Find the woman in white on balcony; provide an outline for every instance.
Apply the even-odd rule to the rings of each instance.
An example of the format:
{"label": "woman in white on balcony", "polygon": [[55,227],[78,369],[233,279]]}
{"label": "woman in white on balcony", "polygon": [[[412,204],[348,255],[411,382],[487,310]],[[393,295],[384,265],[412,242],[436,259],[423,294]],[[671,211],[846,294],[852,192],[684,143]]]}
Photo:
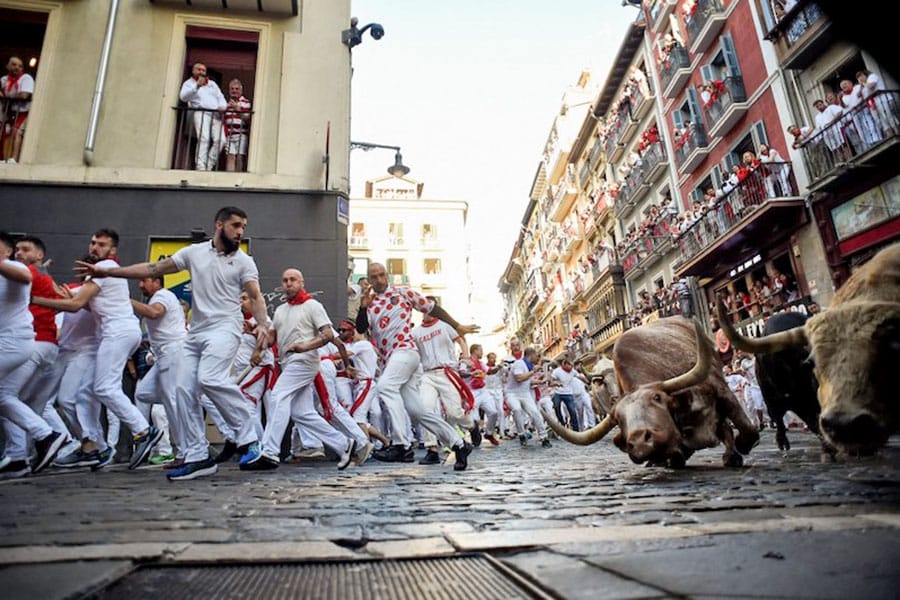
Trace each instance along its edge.
{"label": "woman in white on balcony", "polygon": [[[776,149],[763,144],[759,145],[758,161],[763,165],[763,172],[765,176],[765,184],[768,197],[772,198],[780,196],[788,196],[791,192],[789,181],[789,167]],[[775,186],[776,181],[780,187],[778,191]]]}

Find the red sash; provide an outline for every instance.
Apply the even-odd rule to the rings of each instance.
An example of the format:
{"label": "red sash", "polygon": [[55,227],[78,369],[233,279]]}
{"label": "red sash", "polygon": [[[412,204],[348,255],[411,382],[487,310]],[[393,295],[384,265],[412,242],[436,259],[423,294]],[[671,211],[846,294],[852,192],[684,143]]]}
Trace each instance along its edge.
{"label": "red sash", "polygon": [[355,400],[349,411],[350,415],[353,416],[356,411],[364,402],[371,388],[372,384],[372,379],[366,379],[366,383],[365,387],[359,395]]}
{"label": "red sash", "polygon": [[277,380],[277,373],[272,365],[263,365],[251,379],[240,386],[241,391],[244,393],[244,396],[251,400],[255,405],[260,400],[248,394],[246,390],[255,383],[264,378],[265,380],[265,390],[272,390]]}
{"label": "red sash", "polygon": [[465,382],[455,370],[450,367],[444,366],[443,370],[449,380],[461,397],[463,407],[465,412],[468,413],[474,408],[474,397],[471,390]]}
{"label": "red sash", "polygon": [[332,413],[329,401],[329,396],[327,386],[321,373],[317,373],[314,380],[314,384],[316,392],[319,396],[320,402],[325,420],[330,422],[332,418]]}

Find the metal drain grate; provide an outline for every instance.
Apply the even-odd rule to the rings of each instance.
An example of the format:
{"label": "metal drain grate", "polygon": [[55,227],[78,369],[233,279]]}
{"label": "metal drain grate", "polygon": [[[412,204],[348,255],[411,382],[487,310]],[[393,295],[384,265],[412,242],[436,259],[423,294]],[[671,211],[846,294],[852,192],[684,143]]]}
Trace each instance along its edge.
{"label": "metal drain grate", "polygon": [[138,568],[88,597],[99,599],[156,600],[241,599],[263,597],[267,600],[298,599],[371,600],[375,599],[446,600],[470,598],[503,600],[545,598],[549,596],[487,555],[463,556],[421,559],[347,561],[279,564],[149,565]]}

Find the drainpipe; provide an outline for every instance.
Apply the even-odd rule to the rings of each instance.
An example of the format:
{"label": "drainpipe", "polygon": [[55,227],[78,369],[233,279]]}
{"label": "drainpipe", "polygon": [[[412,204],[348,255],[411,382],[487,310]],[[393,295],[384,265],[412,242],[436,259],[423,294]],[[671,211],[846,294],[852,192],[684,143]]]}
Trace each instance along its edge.
{"label": "drainpipe", "polygon": [[95,141],[107,71],[119,4],[119,0],[111,0],[106,31],[103,44],[95,87],[83,155],[83,161],[88,167],[93,165]]}

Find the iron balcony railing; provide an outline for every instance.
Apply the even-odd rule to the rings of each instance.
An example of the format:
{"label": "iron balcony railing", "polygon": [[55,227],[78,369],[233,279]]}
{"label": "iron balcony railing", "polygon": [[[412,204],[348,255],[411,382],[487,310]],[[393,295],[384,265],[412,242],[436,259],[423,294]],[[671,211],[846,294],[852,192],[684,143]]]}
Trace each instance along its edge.
{"label": "iron balcony railing", "polygon": [[616,147],[619,143],[625,129],[632,119],[631,112],[631,102],[626,95],[626,101],[621,104],[616,114],[615,121],[607,132],[606,151],[608,157],[612,155]]}
{"label": "iron balcony railing", "polygon": [[246,171],[253,111],[246,111],[203,109],[180,106],[174,108],[177,114],[175,145],[173,152],[172,168],[181,170],[236,171]]}
{"label": "iron balcony railing", "polygon": [[695,149],[708,146],[708,139],[704,127],[700,124],[692,124],[687,131],[681,134],[675,141],[675,150],[677,163],[680,167]]}
{"label": "iron balcony railing", "polygon": [[662,142],[660,141],[652,144],[645,150],[642,156],[642,166],[643,172],[649,176],[660,163],[666,160],[666,155],[665,148]]}
{"label": "iron balcony railing", "polygon": [[670,84],[676,73],[681,69],[686,69],[690,67],[690,61],[687,50],[679,44],[675,44],[668,52],[665,58],[659,66],[661,83],[663,90],[668,90]]}
{"label": "iron balcony railing", "polygon": [[[1,98],[0,103],[0,162],[5,162],[10,159],[15,159],[14,154],[17,138],[21,136],[20,144],[24,143],[24,138],[26,131],[27,108],[32,100],[22,100],[14,98]],[[21,144],[19,150],[21,151]]]}
{"label": "iron balcony railing", "polygon": [[853,161],[858,157],[894,138],[900,133],[900,91],[893,90],[876,92],[857,106],[804,142],[802,148],[805,163],[812,182],[816,182],[830,174],[839,166]]}
{"label": "iron balcony railing", "polygon": [[670,225],[671,219],[660,218],[649,231],[626,244],[622,262],[623,270],[626,275],[633,269],[638,266],[647,258],[655,253],[659,253],[671,243],[672,235],[670,231]]}
{"label": "iron balcony railing", "polygon": [[766,35],[766,39],[775,40],[779,38],[784,38],[785,47],[790,48],[796,44],[812,26],[826,18],[826,14],[816,2],[805,2],[801,0],[793,9],[784,15],[770,32]]}
{"label": "iron balcony railing", "polygon": [[721,81],[721,84],[713,92],[714,96],[706,107],[707,128],[711,130],[715,128],[721,118],[726,112],[731,105],[737,102],[745,102],[747,98],[742,76],[730,76]]}
{"label": "iron balcony railing", "polygon": [[686,263],[711,246],[719,239],[727,234],[740,222],[767,201],[773,198],[794,197],[798,194],[791,163],[765,163],[749,173],[736,187],[718,199],[713,207],[706,207],[701,217],[688,227],[679,233],[677,238],[682,257],[681,264]]}
{"label": "iron balcony railing", "polygon": [[689,46],[693,46],[697,38],[702,31],[704,26],[713,14],[721,13],[725,8],[720,0],[696,0],[692,13],[687,16],[685,20],[685,29],[687,34]]}

